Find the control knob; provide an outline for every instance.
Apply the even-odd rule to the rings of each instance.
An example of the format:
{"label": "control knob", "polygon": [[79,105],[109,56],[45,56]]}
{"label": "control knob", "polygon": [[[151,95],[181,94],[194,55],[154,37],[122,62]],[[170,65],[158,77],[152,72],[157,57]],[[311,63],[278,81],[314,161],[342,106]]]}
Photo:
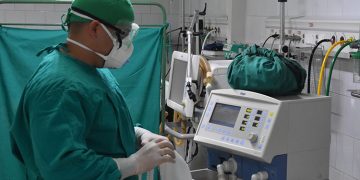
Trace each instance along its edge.
{"label": "control knob", "polygon": [[249,133],[247,137],[250,142],[252,143],[256,143],[258,139],[258,135],[254,133]]}

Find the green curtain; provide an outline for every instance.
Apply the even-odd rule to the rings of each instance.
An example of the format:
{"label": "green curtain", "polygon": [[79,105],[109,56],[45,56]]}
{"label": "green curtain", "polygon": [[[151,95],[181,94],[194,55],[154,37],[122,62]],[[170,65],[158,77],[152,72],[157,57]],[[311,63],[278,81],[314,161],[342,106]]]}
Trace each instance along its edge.
{"label": "green curtain", "polygon": [[[11,153],[9,138],[9,125],[15,113],[23,88],[40,62],[42,58],[36,57],[36,53],[45,48],[65,41],[66,36],[66,32],[58,30],[41,30],[25,29],[2,27],[0,25],[0,179],[12,179],[17,180],[26,179],[23,168]],[[163,35],[164,28],[141,28],[134,42],[135,51],[128,64],[121,69],[113,70],[113,74],[118,80],[129,107],[134,123],[139,123],[145,128],[158,133],[158,128],[160,116],[160,71],[161,67]]]}

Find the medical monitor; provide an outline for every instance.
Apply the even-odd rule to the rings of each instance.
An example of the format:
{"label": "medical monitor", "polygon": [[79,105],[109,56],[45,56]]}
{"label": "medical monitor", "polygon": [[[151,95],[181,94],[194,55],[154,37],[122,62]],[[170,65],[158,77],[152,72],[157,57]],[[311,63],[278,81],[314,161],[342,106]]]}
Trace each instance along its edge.
{"label": "medical monitor", "polygon": [[[185,116],[185,105],[186,107],[185,99],[187,91],[186,86],[186,81],[188,61],[188,54],[183,52],[174,51],[172,57],[170,73],[169,86],[169,93],[167,99],[167,105],[171,108],[180,113]],[[200,57],[197,55],[192,55],[192,73],[191,71],[192,80],[198,80],[199,66]],[[196,92],[193,93],[197,94]]]}

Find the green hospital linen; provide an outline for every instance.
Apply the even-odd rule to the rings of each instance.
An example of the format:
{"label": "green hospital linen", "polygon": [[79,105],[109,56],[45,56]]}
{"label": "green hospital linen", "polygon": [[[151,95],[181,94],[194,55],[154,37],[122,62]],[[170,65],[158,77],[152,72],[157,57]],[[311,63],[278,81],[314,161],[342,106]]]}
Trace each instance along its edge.
{"label": "green hospital linen", "polygon": [[229,85],[234,89],[239,89],[252,91],[272,96],[297,95],[301,92],[304,87],[306,76],[306,71],[297,61],[287,58],[274,51],[258,47],[256,44],[247,48],[244,52],[237,56],[229,66],[227,74]]}

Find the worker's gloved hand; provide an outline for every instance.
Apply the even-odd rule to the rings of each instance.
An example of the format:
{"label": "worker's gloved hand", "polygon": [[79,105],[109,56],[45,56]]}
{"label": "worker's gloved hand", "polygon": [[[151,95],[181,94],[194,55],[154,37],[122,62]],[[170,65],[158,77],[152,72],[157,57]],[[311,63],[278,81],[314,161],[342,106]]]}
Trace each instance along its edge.
{"label": "worker's gloved hand", "polygon": [[151,141],[156,140],[167,140],[168,142],[168,138],[157,134],[155,134],[145,129],[139,127],[135,127],[135,133],[138,140],[140,141],[141,145],[142,146],[143,146]]}
{"label": "worker's gloved hand", "polygon": [[120,171],[122,175],[122,179],[127,177],[144,173],[149,171],[153,169],[163,163],[170,162],[175,162],[175,157],[174,146],[167,140],[152,140],[144,145],[142,148],[128,158],[123,158],[113,159],[115,160]]}

